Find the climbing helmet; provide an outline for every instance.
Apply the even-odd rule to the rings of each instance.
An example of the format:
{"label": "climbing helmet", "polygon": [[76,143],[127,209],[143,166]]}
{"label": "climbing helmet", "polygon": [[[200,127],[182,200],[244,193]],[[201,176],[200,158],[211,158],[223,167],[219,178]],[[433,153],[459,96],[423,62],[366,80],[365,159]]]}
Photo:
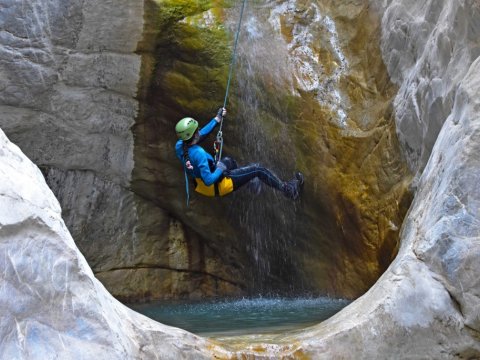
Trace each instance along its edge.
{"label": "climbing helmet", "polygon": [[175,128],[178,138],[185,141],[191,139],[198,127],[198,122],[194,119],[190,117],[187,117],[182,119],[177,123]]}

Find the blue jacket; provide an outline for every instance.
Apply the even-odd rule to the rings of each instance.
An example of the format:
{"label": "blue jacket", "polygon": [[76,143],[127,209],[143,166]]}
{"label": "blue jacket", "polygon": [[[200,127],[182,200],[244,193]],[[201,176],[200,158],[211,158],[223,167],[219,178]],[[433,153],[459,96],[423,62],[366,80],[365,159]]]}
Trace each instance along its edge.
{"label": "blue jacket", "polygon": [[[197,144],[201,142],[211,133],[218,123],[214,118],[199,131],[200,139],[198,143],[190,147],[189,148],[188,152],[191,164],[193,166],[193,170],[185,169],[189,176],[202,179],[204,183],[208,186],[213,184],[221,178],[223,171],[217,168],[213,157],[200,146]],[[175,146],[176,155],[184,166],[183,142],[182,140],[178,140]]]}

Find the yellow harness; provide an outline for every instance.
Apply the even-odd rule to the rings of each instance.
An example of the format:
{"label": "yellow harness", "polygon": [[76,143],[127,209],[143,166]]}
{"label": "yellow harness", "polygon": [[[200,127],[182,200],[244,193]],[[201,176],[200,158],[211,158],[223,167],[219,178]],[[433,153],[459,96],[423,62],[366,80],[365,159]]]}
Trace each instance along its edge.
{"label": "yellow harness", "polygon": [[205,185],[201,178],[195,178],[196,185],[195,187],[195,191],[205,196],[213,197],[218,196],[224,196],[230,193],[234,190],[233,183],[232,179],[228,177],[224,177],[221,181],[216,183],[209,186]]}

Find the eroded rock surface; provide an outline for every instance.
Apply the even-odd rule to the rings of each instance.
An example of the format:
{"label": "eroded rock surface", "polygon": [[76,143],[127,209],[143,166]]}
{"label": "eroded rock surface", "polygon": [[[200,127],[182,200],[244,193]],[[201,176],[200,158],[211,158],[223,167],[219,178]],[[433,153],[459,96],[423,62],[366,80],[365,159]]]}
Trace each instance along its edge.
{"label": "eroded rock surface", "polygon": [[210,358],[205,355],[206,341],[184,331],[159,324],[129,309],[113,298],[96,278],[71,237],[62,219],[60,205],[47,185],[40,171],[0,130],[0,269],[0,308],[0,359],[47,359],[51,358],[74,359],[171,359],[186,358],[193,359]]}
{"label": "eroded rock surface", "polygon": [[474,60],[480,56],[479,27],[478,20],[480,3],[473,0],[448,2],[427,1],[421,2],[408,1],[390,1],[383,18],[383,28],[382,45],[384,60],[392,80],[401,87],[395,100],[395,116],[399,137],[411,169],[419,175],[428,161],[432,149],[444,122],[450,114],[455,100],[458,84],[465,76]]}
{"label": "eroded rock surface", "polygon": [[225,124],[226,153],[235,156],[240,164],[259,162],[275,170],[282,179],[292,178],[294,170],[302,170],[307,178],[304,201],[294,204],[266,189],[256,198],[246,190],[225,199],[203,199],[193,194],[190,208],[186,208],[184,176],[173,151],[175,121],[189,114],[205,122],[212,116],[223,99],[238,9],[222,2],[175,1],[117,2],[76,2],[60,5],[38,1],[25,3],[2,0],[1,54],[0,126],[41,169],[62,206],[64,219],[94,272],[116,297],[129,301],[164,298],[193,298],[254,293],[326,293],[353,298],[365,292],[388,266],[398,247],[398,230],[411,198],[408,193],[409,175],[398,147],[390,105],[396,89],[389,81],[378,47],[379,18],[363,1],[353,2],[281,1],[247,6],[229,102],[230,116]]}
{"label": "eroded rock surface", "polygon": [[[134,224],[138,215],[133,207],[134,195],[127,189],[133,164],[133,139],[130,129],[137,111],[137,103],[134,99],[141,60],[133,52],[141,32],[143,6],[139,3],[119,3],[105,2],[98,6],[86,2],[48,3],[38,1],[28,2],[2,1],[1,54],[2,89],[0,93],[1,127],[43,171],[50,185],[62,204],[63,215],[77,242],[95,270],[122,264],[122,255],[134,236]],[[129,10],[133,16],[128,22],[120,21]]]}
{"label": "eroded rock surface", "polygon": [[295,170],[301,170],[307,176],[304,200],[295,204],[267,188],[257,197],[244,189],[224,199],[208,199],[192,194],[190,208],[186,210],[184,202],[184,179],[170,145],[173,134],[164,129],[173,129],[177,120],[187,115],[195,117],[203,123],[213,115],[225,93],[230,47],[238,21],[238,8],[211,7],[208,3],[167,1],[162,8],[153,2],[147,12],[145,36],[141,43],[142,67],[140,114],[135,127],[135,166],[131,185],[137,192],[167,209],[202,238],[222,259],[225,248],[229,254],[226,263],[231,264],[228,279],[243,279],[248,293],[328,293],[334,295],[354,297],[364,293],[387,267],[397,250],[399,229],[410,200],[408,188],[410,176],[397,142],[391,108],[395,87],[389,80],[379,52],[380,16],[369,9],[366,2],[340,2],[286,1],[249,4],[244,15],[233,81],[229,96],[229,114],[224,124],[225,153],[235,157],[240,165],[256,161],[272,169],[283,179],[291,178]]}
{"label": "eroded rock surface", "polygon": [[[240,293],[242,284],[237,284],[218,255],[200,236],[170,215],[170,208],[158,205],[153,197],[146,199],[136,195],[130,186],[134,162],[134,137],[131,129],[138,114],[137,86],[141,72],[141,56],[135,53],[144,31],[144,3],[140,1],[104,1],[100,3],[83,1],[55,2],[2,0],[0,16],[0,127],[41,169],[62,206],[63,216],[79,247],[100,280],[118,297],[127,300],[170,297],[197,297]],[[172,227],[180,228],[180,233],[192,232],[181,243],[183,248],[168,235]],[[190,254],[188,260],[171,254],[176,251]]]}
{"label": "eroded rock surface", "polygon": [[[456,90],[450,106],[442,105],[440,113],[444,119],[441,124],[431,123],[438,118],[419,116],[421,135],[411,140],[419,151],[408,153],[413,170],[422,169],[422,157],[429,157],[424,170],[418,172],[418,184],[414,202],[403,226],[399,255],[381,278],[366,294],[328,321],[303,331],[269,338],[254,337],[235,339],[226,347],[214,346],[215,355],[228,358],[256,357],[263,358],[385,358],[480,358],[479,283],[480,196],[478,185],[480,179],[478,154],[480,150],[480,60],[472,58],[470,62],[461,62],[463,67],[447,66],[441,76],[453,80],[445,86]],[[126,355],[147,358],[202,357],[206,342],[181,331],[161,326],[129,311],[109,296],[93,276],[69,235],[60,217],[60,208],[45,184],[39,171],[2,135],[0,139],[0,202],[0,246],[2,266],[1,307],[9,310],[1,313],[2,355],[7,358],[45,358],[52,350],[67,358],[78,356],[124,359]],[[402,48],[405,56],[420,50],[414,44],[420,39],[435,39],[440,29],[463,25],[469,35],[461,53],[472,57],[478,46],[478,1],[418,3],[411,1],[371,2],[376,7],[386,6],[383,28],[384,39],[388,39],[392,24],[403,24],[399,29],[411,29],[408,37],[396,32],[402,41],[383,42],[383,53],[392,78],[402,86],[410,78],[404,75],[420,76],[414,60],[393,66],[400,57],[391,49]],[[395,110],[402,122],[412,118],[402,114],[426,114],[426,108],[416,107],[409,85],[397,97]],[[181,238],[174,222],[164,221],[173,246],[168,258],[179,262],[186,261]],[[26,117],[15,118],[27,129],[33,124],[19,119],[37,119],[37,108],[21,111]],[[422,55],[436,50],[437,42],[423,40]],[[422,63],[426,69],[437,66],[444,57],[436,56]],[[447,104],[452,95],[446,90],[437,102]],[[4,113],[16,117],[19,110],[3,106]],[[2,92],[3,102],[13,101],[12,91]],[[411,133],[398,129],[407,145]],[[435,142],[430,155],[426,142]],[[416,91],[419,105],[424,93]],[[2,47],[3,53],[12,54],[11,49]],[[16,102],[29,101],[17,95]],[[415,30],[420,22],[428,25]],[[461,31],[451,35],[460,37]],[[163,335],[167,331],[175,336]]]}
{"label": "eroded rock surface", "polygon": [[[234,340],[230,354],[248,354],[261,357],[264,351],[288,357],[308,356],[318,359],[346,358],[369,359],[400,358],[471,359],[480,357],[480,285],[478,281],[480,245],[480,163],[478,155],[480,147],[480,58],[471,59],[478,48],[479,6],[477,1],[454,2],[427,2],[391,1],[387,5],[383,21],[383,53],[393,79],[401,80],[401,90],[396,100],[396,111],[400,125],[398,130],[405,143],[416,144],[417,152],[406,151],[419,179],[415,198],[402,228],[400,251],[390,267],[367,293],[330,319],[321,324],[296,334],[271,338],[262,343],[252,338]],[[452,41],[450,48],[453,63],[447,66],[449,57],[436,41],[443,32],[459,39],[459,45]],[[433,115],[431,97],[434,84],[439,84],[435,109],[437,117]],[[418,78],[430,90],[423,92],[418,90],[415,84]],[[415,120],[417,132],[411,132],[406,124]],[[459,59],[463,59],[459,68],[453,66]],[[375,7],[381,4],[372,2]]]}
{"label": "eroded rock surface", "polygon": [[457,95],[452,112],[446,120],[437,138],[432,154],[420,179],[414,202],[403,226],[401,248],[397,257],[387,271],[366,294],[331,319],[300,335],[288,338],[302,341],[301,350],[317,358],[350,358],[352,353],[362,355],[354,357],[367,359],[427,357],[432,358],[476,358],[480,356],[480,284],[478,280],[480,247],[480,193],[478,187],[480,176],[480,161],[477,155],[480,150],[480,116],[478,110],[480,106],[480,59],[476,59],[457,88]]}

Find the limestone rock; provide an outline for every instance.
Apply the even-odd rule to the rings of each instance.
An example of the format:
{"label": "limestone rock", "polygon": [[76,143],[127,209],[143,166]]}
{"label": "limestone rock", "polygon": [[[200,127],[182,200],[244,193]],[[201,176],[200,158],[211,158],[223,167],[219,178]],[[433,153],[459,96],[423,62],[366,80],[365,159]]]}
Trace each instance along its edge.
{"label": "limestone rock", "polygon": [[205,348],[209,343],[184,331],[159,324],[127,308],[112,297],[94,276],[83,256],[78,250],[61,217],[60,205],[46,184],[40,171],[0,130],[0,269],[0,308],[0,359],[46,359],[51,357],[66,359],[118,359],[135,358],[150,359],[207,358]]}
{"label": "limestone rock", "polygon": [[[252,195],[239,193],[227,199],[202,199],[192,194],[191,208],[185,206],[185,179],[173,151],[175,121],[187,114],[206,122],[214,114],[224,96],[233,33],[238,19],[237,7],[227,8],[227,4],[193,1],[142,2],[120,1],[55,3],[32,0],[28,4],[2,0],[0,60],[0,127],[41,169],[61,204],[67,226],[95,272],[113,294],[125,300],[144,300],[156,297],[189,297],[259,293],[319,292],[354,297],[366,291],[388,265],[396,251],[399,227],[410,200],[408,192],[409,174],[399,153],[389,106],[394,92],[381,59],[378,46],[379,22],[368,11],[366,2],[347,2],[287,1],[247,10],[230,97],[232,118],[225,123],[225,134],[235,134],[226,143],[225,152],[235,156],[240,163],[261,162],[287,181],[297,169],[306,173],[306,199],[298,206],[267,190],[252,202]],[[189,254],[188,261],[171,262],[169,228],[172,222],[183,228],[183,251]],[[144,277],[141,288],[137,285],[140,275]]]}
{"label": "limestone rock", "polygon": [[[418,143],[421,153],[407,154],[420,173],[414,200],[402,228],[400,250],[395,260],[377,282],[367,293],[330,319],[316,326],[291,335],[282,335],[263,342],[258,339],[238,339],[228,353],[256,356],[266,353],[300,358],[304,356],[319,359],[343,358],[348,359],[407,359],[416,358],[459,359],[480,357],[480,284],[478,280],[480,244],[480,194],[478,186],[480,178],[480,58],[461,62],[461,68],[449,67],[442,77],[456,80],[443,86],[456,90],[451,105],[445,109],[446,116],[438,126],[438,136],[430,131],[430,120],[424,101],[428,95],[412,89],[411,78],[421,74],[416,72],[422,66],[435,68],[442,56],[421,58],[418,64],[413,59],[417,50],[425,54],[440,51],[436,42],[424,40],[435,38],[439,31],[435,26],[425,27],[419,25],[431,17],[440,16],[446,21],[434,24],[453,34],[457,26],[474,31],[479,28],[478,7],[478,1],[417,3],[401,1],[388,1],[383,24],[384,39],[395,39],[403,28],[402,54],[390,51],[389,46],[397,47],[399,43],[384,43],[384,58],[405,59],[408,65],[389,66],[391,76],[401,82],[402,90],[396,99],[397,115],[417,113],[420,133],[399,131],[406,142]],[[463,54],[471,54],[476,51],[476,43],[471,42],[465,48],[452,42],[452,48]],[[429,157],[423,170],[419,154]],[[435,143],[429,155],[426,150],[429,140]],[[410,93],[405,89],[410,89],[416,94],[418,102],[414,103]],[[423,81],[434,80],[427,77]]]}
{"label": "limestone rock", "polygon": [[[386,7],[383,23],[383,53],[391,76],[402,88],[395,103],[395,111],[400,122],[399,131],[413,169],[418,171],[418,184],[414,202],[402,228],[401,246],[397,257],[380,279],[366,294],[328,321],[300,332],[265,338],[251,337],[222,348],[187,333],[157,324],[126,309],[110,296],[95,278],[75,246],[60,216],[60,208],[42,179],[41,173],[0,133],[0,251],[2,284],[0,288],[1,314],[1,356],[7,358],[45,358],[53,351],[63,358],[79,356],[123,359],[127,357],[147,358],[205,357],[207,346],[209,356],[274,358],[287,357],[384,359],[389,358],[480,358],[479,270],[480,204],[479,182],[480,120],[480,59],[474,59],[477,49],[478,1],[420,3],[392,0],[372,3],[377,8]],[[31,89],[20,81],[17,87],[8,77],[2,83],[2,106],[6,126],[27,144],[36,138],[22,134],[38,122],[49,125],[50,114],[36,111],[44,89],[56,79],[49,70],[25,66],[24,71],[0,68],[5,73],[40,81]],[[445,54],[435,40],[443,29],[457,29],[450,34],[466,46],[451,44],[456,60],[441,73],[451,84],[425,77],[433,93],[440,94],[439,104],[418,105],[430,95],[415,89],[418,69],[435,68]],[[189,229],[166,217],[161,222],[169,237],[166,262],[186,263],[184,238],[180,233]],[[23,44],[24,29],[13,25],[13,17],[8,17],[9,31],[0,33],[4,41],[14,41],[9,32],[17,31],[21,36],[16,40]],[[46,175],[69,183],[76,174],[50,171]],[[417,116],[419,134],[407,131],[401,125],[413,120]],[[178,277],[169,280],[174,288],[184,291]],[[107,188],[108,182],[96,182],[93,175],[87,183]],[[3,1],[5,13],[11,15],[13,3]],[[437,57],[415,57],[420,50],[425,55],[438,50]],[[72,37],[51,37],[66,45]],[[441,115],[441,124],[433,123],[433,112]],[[106,85],[124,88],[117,81],[105,81]],[[81,164],[86,159],[75,159],[73,151],[69,160]],[[2,56],[15,56],[4,46]],[[197,224],[208,225],[208,221],[200,216]],[[95,204],[102,204],[98,197],[92,196]],[[27,11],[38,11],[36,7],[25,7]],[[68,198],[73,193],[58,191]],[[55,157],[54,162],[61,162],[63,157]],[[107,243],[109,250],[120,251]],[[30,101],[34,106],[20,107]],[[68,23],[59,19],[57,26]],[[389,46],[403,50],[400,54]],[[44,143],[43,149],[49,149],[49,143]],[[127,195],[121,201],[132,201]],[[70,21],[72,27],[78,26],[77,22]]]}
{"label": "limestone rock", "polygon": [[480,29],[476,22],[480,15],[480,7],[477,1],[472,0],[462,1],[446,1],[440,2],[432,0],[422,2],[406,0],[408,1],[390,1],[383,18],[383,28],[389,30],[383,32],[382,49],[384,60],[393,81],[400,86],[395,102],[395,111],[398,135],[411,168],[418,176],[427,162],[439,132],[450,113],[456,97],[458,83],[463,79],[473,61],[480,56]]}
{"label": "limestone rock", "polygon": [[432,358],[476,358],[480,356],[480,344],[478,340],[480,332],[480,284],[478,280],[480,265],[478,258],[480,251],[480,192],[478,186],[480,179],[480,160],[477,154],[480,150],[480,57],[470,66],[461,82],[457,84],[457,94],[452,112],[446,120],[438,136],[430,158],[420,179],[417,194],[402,229],[401,248],[397,257],[387,271],[366,294],[331,319],[297,337],[293,336],[289,341],[302,339],[302,351],[317,358],[350,358],[352,354],[362,354],[358,358],[366,359],[427,357]]}
{"label": "limestone rock", "polygon": [[[61,201],[67,223],[94,268],[100,263],[105,266],[124,261],[120,256],[116,262],[107,253],[118,254],[122,245],[133,238],[133,225],[137,217],[132,193],[127,189],[133,165],[133,138],[130,130],[137,112],[137,103],[134,99],[140,66],[139,57],[133,53],[142,29],[142,5],[138,2],[103,2],[99,7],[90,2],[77,2],[59,3],[2,1],[0,17],[2,21],[0,56],[1,60],[0,126],[44,172],[51,187]],[[136,14],[123,22],[127,13]],[[99,249],[107,250],[102,256]]]}
{"label": "limestone rock", "polygon": [[[0,0],[0,127],[42,170],[50,187],[60,201],[65,221],[79,247],[93,269],[112,293],[126,300],[143,300],[151,298],[153,289],[158,290],[157,271],[161,267],[165,285],[182,270],[182,278],[177,280],[177,288],[202,289],[202,295],[218,295],[216,291],[240,294],[244,286],[230,265],[218,259],[218,254],[194,231],[184,249],[192,255],[189,264],[168,264],[168,224],[179,219],[172,216],[168,206],[159,206],[156,198],[144,199],[141,191],[130,186],[134,162],[134,137],[131,129],[138,114],[137,86],[142,69],[141,56],[135,53],[144,32],[144,3],[140,1],[87,1],[52,2],[34,1],[24,2]],[[155,293],[157,297],[189,296],[186,292],[166,287]],[[145,276],[142,282],[147,289],[137,287],[138,267]],[[183,190],[181,196],[175,195],[184,207]],[[217,268],[206,267],[215,260]],[[122,281],[114,280],[120,271]],[[139,167],[146,162],[139,161]]]}
{"label": "limestone rock", "polygon": [[[366,2],[320,2],[311,0],[270,2],[264,6],[249,4],[244,15],[233,80],[229,95],[229,114],[224,124],[225,153],[236,158],[240,165],[257,162],[273,170],[284,180],[290,179],[296,169],[304,172],[306,179],[304,200],[294,204],[268,188],[256,197],[243,189],[224,199],[206,199],[193,194],[189,210],[180,195],[184,192],[183,174],[171,150],[173,132],[168,132],[182,116],[194,116],[202,124],[211,118],[224,94],[231,48],[239,14],[238,7],[219,9],[195,1],[167,2],[160,9],[152,3],[146,12],[145,37],[140,46],[142,50],[142,69],[139,116],[135,128],[135,166],[132,178],[132,188],[143,197],[156,202],[200,235],[215,250],[228,246],[231,256],[223,257],[231,267],[217,274],[238,282],[243,278],[246,290],[255,293],[329,293],[352,298],[364,293],[387,267],[396,251],[399,229],[410,200],[408,189],[410,175],[399,150],[390,105],[396,89],[389,81],[379,48],[380,17],[370,13]],[[209,139],[204,146],[210,148]]]}

